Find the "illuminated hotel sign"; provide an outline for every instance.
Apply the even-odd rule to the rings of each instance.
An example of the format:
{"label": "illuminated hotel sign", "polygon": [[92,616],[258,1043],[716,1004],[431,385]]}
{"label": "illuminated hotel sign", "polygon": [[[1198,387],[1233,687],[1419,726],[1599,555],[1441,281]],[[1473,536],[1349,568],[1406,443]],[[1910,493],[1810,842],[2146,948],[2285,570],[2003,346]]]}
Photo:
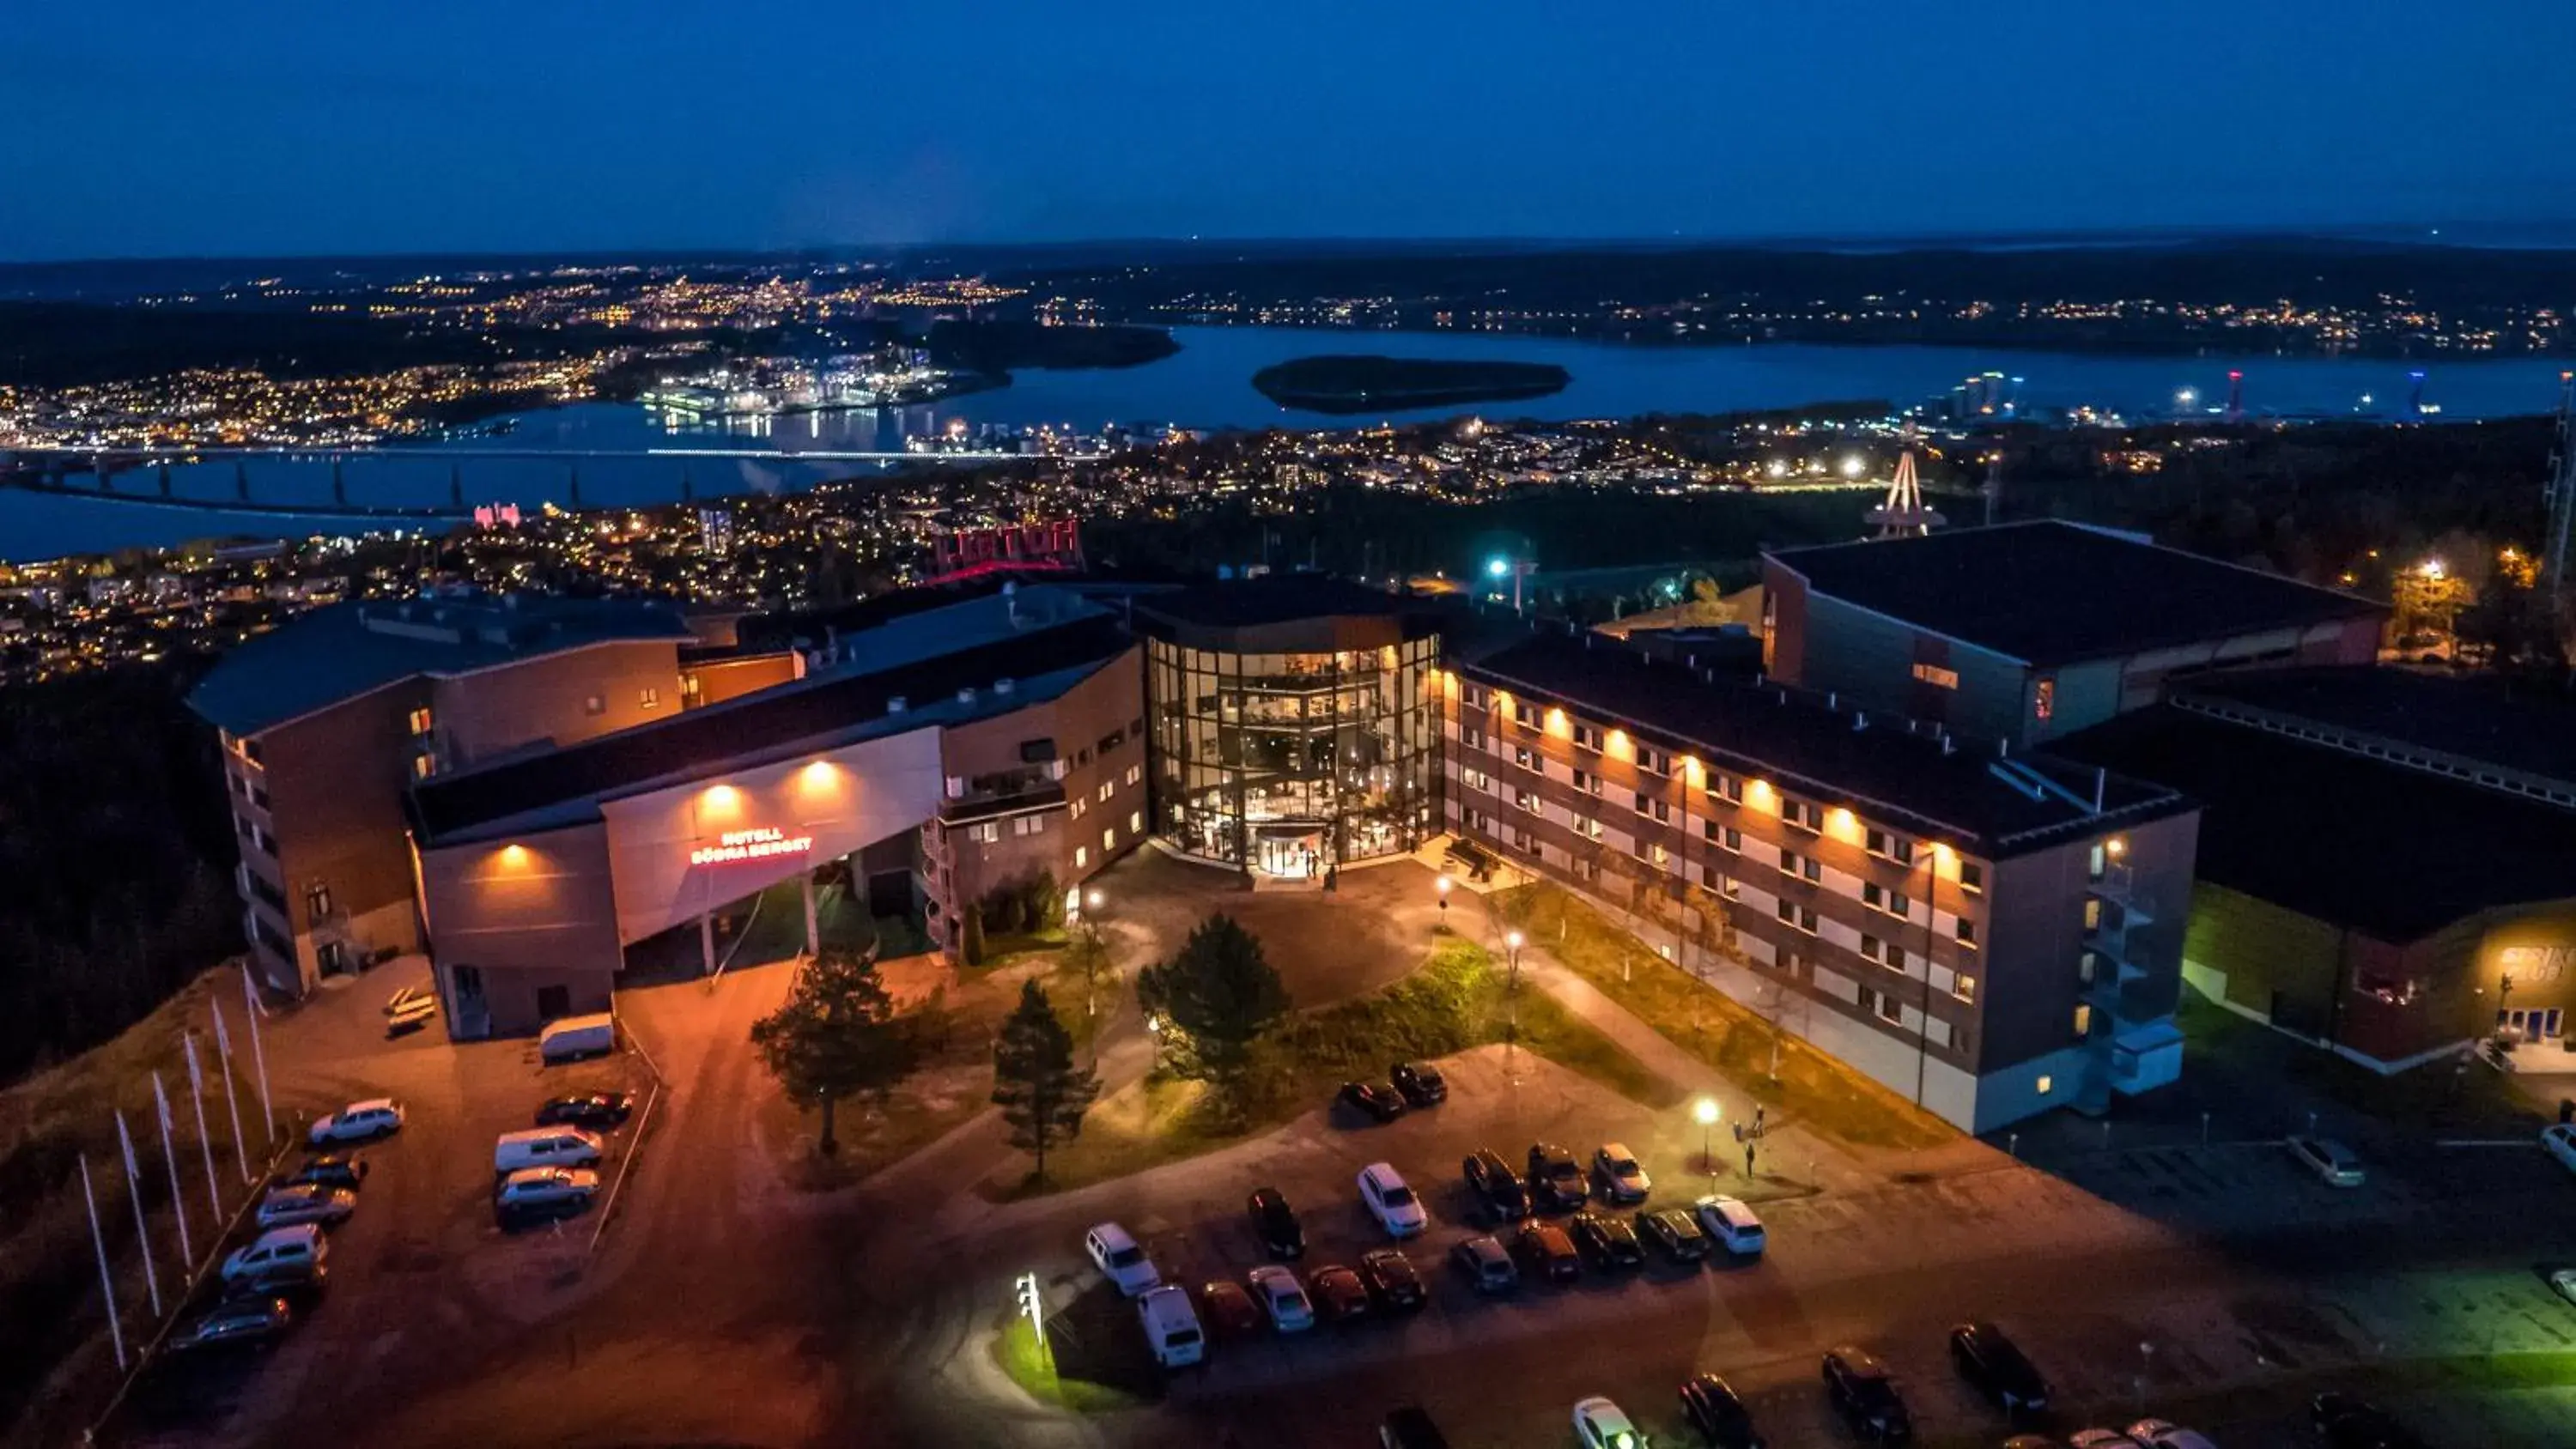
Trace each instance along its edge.
{"label": "illuminated hotel sign", "polygon": [[1955,670],[1928,663],[1918,662],[1912,665],[1912,675],[1916,680],[1932,684],[1945,689],[1956,690],[1959,686],[1959,676]]}
{"label": "illuminated hotel sign", "polygon": [[704,865],[803,854],[811,848],[811,836],[788,836],[774,827],[723,832],[716,846],[695,848],[690,854],[691,865]]}
{"label": "illuminated hotel sign", "polygon": [[2517,984],[2535,984],[2553,982],[2563,979],[2571,963],[2576,961],[2576,947],[2558,946],[2518,946],[2505,948],[2500,955],[2504,969],[2518,978]]}

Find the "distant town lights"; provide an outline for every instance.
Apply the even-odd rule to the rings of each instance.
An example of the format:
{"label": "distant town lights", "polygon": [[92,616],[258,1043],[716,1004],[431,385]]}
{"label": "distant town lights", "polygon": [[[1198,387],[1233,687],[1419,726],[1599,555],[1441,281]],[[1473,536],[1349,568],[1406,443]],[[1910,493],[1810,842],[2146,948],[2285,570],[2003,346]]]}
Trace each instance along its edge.
{"label": "distant town lights", "polygon": [[1864,476],[1867,467],[1866,460],[1858,454],[1845,456],[1840,465],[1840,471],[1846,479],[1858,479]]}

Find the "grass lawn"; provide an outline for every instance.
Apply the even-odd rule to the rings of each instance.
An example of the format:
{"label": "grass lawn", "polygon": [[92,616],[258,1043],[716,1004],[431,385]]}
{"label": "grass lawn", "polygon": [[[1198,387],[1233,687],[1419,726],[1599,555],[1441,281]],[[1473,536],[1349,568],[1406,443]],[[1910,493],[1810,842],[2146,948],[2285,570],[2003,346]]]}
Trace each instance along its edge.
{"label": "grass lawn", "polygon": [[1077,1413],[1113,1412],[1138,1406],[1143,1401],[1119,1388],[1061,1375],[1058,1355],[1040,1348],[1028,1318],[1014,1313],[995,1337],[992,1351],[999,1366],[1010,1380],[1041,1403]]}
{"label": "grass lawn", "polygon": [[[1780,1033],[1753,1012],[1659,955],[1560,888],[1533,884],[1490,896],[1497,917],[1511,922],[1569,969],[1788,1120],[1841,1143],[1915,1149],[1956,1139],[1955,1129],[1787,1033]],[[1778,1081],[1770,1076],[1777,1039]]]}
{"label": "grass lawn", "polygon": [[[1088,1115],[1080,1139],[1050,1154],[1046,1179],[986,1184],[987,1191],[1006,1199],[1077,1188],[1220,1148],[1273,1128],[1330,1101],[1340,1083],[1357,1076],[1378,1077],[1392,1061],[1440,1056],[1504,1041],[1512,1018],[1504,974],[1483,948],[1461,937],[1445,937],[1414,972],[1380,991],[1294,1017],[1257,1046],[1239,1121],[1223,1122],[1202,1084],[1152,1077],[1101,1100]],[[1679,1105],[1685,1094],[1541,992],[1524,987],[1519,1000],[1519,1044],[1644,1105],[1661,1109]]]}

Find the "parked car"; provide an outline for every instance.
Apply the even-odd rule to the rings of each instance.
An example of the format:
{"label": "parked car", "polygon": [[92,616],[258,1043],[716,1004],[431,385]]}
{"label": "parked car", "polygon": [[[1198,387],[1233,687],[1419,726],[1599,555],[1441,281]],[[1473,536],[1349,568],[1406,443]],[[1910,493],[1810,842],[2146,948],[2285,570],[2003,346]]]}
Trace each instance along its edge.
{"label": "parked car", "polygon": [[2359,1187],[2366,1181],[2366,1175],[2360,1159],[2351,1149],[2334,1140],[2304,1135],[2292,1135],[2286,1144],[2294,1159],[2330,1186],[2341,1187]]}
{"label": "parked car", "polygon": [[275,1176],[272,1186],[285,1187],[309,1184],[355,1191],[362,1186],[368,1170],[368,1163],[359,1154],[321,1154],[309,1156],[295,1168]]}
{"label": "parked car", "polygon": [[302,1274],[327,1262],[328,1246],[320,1227],[309,1224],[271,1228],[225,1257],[219,1275],[227,1286],[262,1281],[279,1274]]}
{"label": "parked car", "polygon": [[2547,1153],[2572,1172],[2576,1172],[2576,1125],[2562,1124],[2549,1125],[2541,1134],[2541,1143]]}
{"label": "parked car", "polygon": [[1420,1234],[1428,1225],[1427,1213],[1418,1197],[1395,1169],[1387,1162],[1369,1164],[1357,1176],[1357,1189],[1362,1203],[1385,1232],[1398,1239]]}
{"label": "parked car", "polygon": [[271,1189],[265,1196],[254,1215],[256,1226],[265,1229],[308,1223],[331,1227],[346,1221],[354,1212],[357,1202],[356,1194],[346,1189],[328,1187],[317,1184],[298,1184]]}
{"label": "parked car", "polygon": [[1370,1310],[1370,1297],[1365,1283],[1357,1272],[1347,1266],[1335,1264],[1315,1268],[1308,1276],[1309,1297],[1321,1318],[1338,1323],[1367,1317]]}
{"label": "parked car", "polygon": [[2576,1304],[2576,1268],[2560,1268],[2548,1273],[2546,1281],[2553,1292],[2571,1304]]}
{"label": "parked car", "polygon": [[1551,1221],[1533,1218],[1524,1221],[1512,1237],[1511,1252],[1527,1276],[1558,1282],[1572,1281],[1579,1276],[1581,1260],[1571,1236],[1563,1226]]}
{"label": "parked car", "polygon": [[2159,1418],[2146,1418],[2129,1425],[2127,1431],[2129,1436],[2147,1449],[2217,1449],[2215,1442],[2203,1434]]}
{"label": "parked car", "polygon": [[1711,1251],[1711,1242],[1691,1211],[1674,1207],[1654,1210],[1640,1210],[1633,1216],[1637,1236],[1655,1247],[1669,1260],[1675,1263],[1699,1264]]}
{"label": "parked car", "polygon": [[1418,1311],[1427,1302],[1427,1291],[1416,1269],[1402,1251],[1394,1248],[1378,1248],[1365,1253],[1361,1258],[1358,1271],[1375,1307],[1382,1312],[1403,1313]]}
{"label": "parked car", "polygon": [[1437,1068],[1426,1063],[1397,1062],[1390,1069],[1390,1082],[1412,1107],[1432,1106],[1445,1101],[1449,1092],[1444,1077]]}
{"label": "parked car", "polygon": [[1519,1285],[1519,1274],[1510,1256],[1492,1235],[1475,1235],[1454,1245],[1450,1253],[1450,1261],[1478,1293],[1491,1295],[1515,1292]]}
{"label": "parked car", "polygon": [[1714,1373],[1699,1373],[1681,1386],[1679,1396],[1684,1416],[1710,1449],[1765,1449],[1765,1442],[1754,1430],[1749,1411],[1727,1381]]}
{"label": "parked car", "polygon": [[1621,1142],[1604,1143],[1597,1149],[1592,1163],[1593,1173],[1601,1181],[1604,1200],[1609,1202],[1631,1204],[1644,1201],[1651,1191],[1650,1178],[1634,1155]]}
{"label": "parked car", "polygon": [[1832,1405],[1854,1434],[1875,1443],[1902,1443],[1912,1441],[1910,1415],[1884,1365],[1863,1349],[1844,1345],[1822,1355],[1822,1377]]}
{"label": "parked car", "polygon": [[265,1348],[273,1346],[296,1323],[295,1312],[287,1299],[269,1294],[226,1299],[174,1332],[167,1347],[174,1352],[189,1353],[224,1348]]}
{"label": "parked car", "polygon": [[1582,1211],[1567,1219],[1567,1230],[1586,1265],[1596,1271],[1639,1268],[1644,1262],[1643,1250],[1634,1232],[1627,1223],[1599,1212]]}
{"label": "parked car", "polygon": [[1491,1225],[1515,1222],[1530,1215],[1530,1198],[1520,1178],[1498,1154],[1488,1149],[1480,1149],[1463,1160],[1462,1173],[1478,1216]]}
{"label": "parked car", "polygon": [[1416,1406],[1402,1406],[1388,1412],[1381,1422],[1379,1437],[1380,1449],[1448,1449],[1448,1441],[1426,1411]]}
{"label": "parked car", "polygon": [[601,1177],[594,1169],[549,1167],[523,1169],[509,1174],[495,1192],[495,1216],[505,1228],[522,1222],[576,1215],[590,1207],[600,1187]]}
{"label": "parked car", "polygon": [[1266,1264],[1253,1268],[1246,1277],[1254,1300],[1262,1305],[1274,1329],[1282,1334],[1304,1331],[1313,1327],[1315,1320],[1314,1310],[1305,1289],[1291,1269],[1274,1264]]}
{"label": "parked car", "polygon": [[1166,1369],[1199,1363],[1204,1355],[1204,1333],[1185,1289],[1175,1285],[1157,1285],[1136,1298],[1140,1323],[1154,1358]]}
{"label": "parked car", "polygon": [[2119,1431],[2106,1428],[2089,1428],[2072,1433],[2066,1442],[2069,1449],[2143,1449],[2133,1438]]}
{"label": "parked car", "polygon": [[1121,1225],[1113,1221],[1097,1224],[1085,1234],[1085,1250],[1095,1266],[1125,1297],[1134,1298],[1160,1283],[1159,1272],[1143,1249]]}
{"label": "parked car", "polygon": [[1605,1397],[1594,1396],[1580,1401],[1573,1407],[1572,1420],[1577,1439],[1583,1449],[1642,1449],[1646,1441],[1634,1424],[1613,1401]]}
{"label": "parked car", "polygon": [[2423,1441],[2393,1417],[2377,1407],[2348,1394],[2329,1392],[2317,1394],[2311,1404],[2312,1423],[2320,1442],[2330,1449],[2423,1449]]}
{"label": "parked car", "polygon": [[1953,1326],[1947,1339],[1952,1362],[1962,1378],[2009,1415],[2045,1410],[2049,1402],[2049,1384],[2012,1339],[1993,1323],[1980,1321]]}
{"label": "parked car", "polygon": [[1588,1200],[1588,1188],[1580,1161],[1568,1150],[1550,1143],[1537,1143],[1528,1150],[1527,1178],[1534,1206],[1563,1210],[1579,1208]]}
{"label": "parked car", "polygon": [[1243,1285],[1228,1280],[1212,1280],[1201,1287],[1199,1306],[1202,1320],[1215,1334],[1225,1337],[1241,1337],[1258,1330],[1264,1317]]}
{"label": "parked car", "polygon": [[604,1155],[605,1143],[598,1135],[576,1127],[556,1126],[503,1133],[496,1139],[493,1160],[495,1175],[503,1177],[527,1167],[595,1167]]}
{"label": "parked car", "polygon": [[1750,1206],[1731,1196],[1715,1194],[1699,1197],[1693,1212],[1702,1228],[1717,1246],[1738,1257],[1759,1257],[1768,1243],[1764,1227]]}
{"label": "parked car", "polygon": [[1343,1083],[1337,1097],[1338,1102],[1377,1123],[1389,1123],[1404,1114],[1405,1100],[1390,1086],[1357,1081]]}
{"label": "parked car", "polygon": [[537,1126],[566,1125],[602,1130],[620,1126],[628,1120],[633,1107],[633,1095],[625,1092],[603,1092],[553,1098],[540,1107],[534,1117]]}
{"label": "parked car", "polygon": [[353,1102],[315,1119],[306,1132],[308,1144],[317,1148],[337,1143],[374,1141],[398,1132],[404,1123],[406,1108],[389,1097]]}
{"label": "parked car", "polygon": [[1302,1228],[1297,1215],[1282,1193],[1272,1187],[1264,1187],[1251,1194],[1247,1201],[1247,1210],[1258,1241],[1264,1250],[1273,1257],[1291,1259],[1301,1257],[1305,1246]]}

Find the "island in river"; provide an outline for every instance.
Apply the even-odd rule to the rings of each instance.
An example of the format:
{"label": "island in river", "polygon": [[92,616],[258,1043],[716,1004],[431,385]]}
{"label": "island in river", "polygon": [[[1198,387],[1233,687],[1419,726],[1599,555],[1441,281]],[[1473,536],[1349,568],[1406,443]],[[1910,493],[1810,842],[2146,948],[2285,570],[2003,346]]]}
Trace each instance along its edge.
{"label": "island in river", "polygon": [[1559,365],[1515,362],[1396,358],[1373,355],[1321,355],[1294,359],[1264,368],[1254,375],[1251,385],[1281,406],[1329,414],[1352,414],[1380,410],[1394,411],[1489,401],[1515,401],[1552,395],[1567,386],[1571,375]]}

